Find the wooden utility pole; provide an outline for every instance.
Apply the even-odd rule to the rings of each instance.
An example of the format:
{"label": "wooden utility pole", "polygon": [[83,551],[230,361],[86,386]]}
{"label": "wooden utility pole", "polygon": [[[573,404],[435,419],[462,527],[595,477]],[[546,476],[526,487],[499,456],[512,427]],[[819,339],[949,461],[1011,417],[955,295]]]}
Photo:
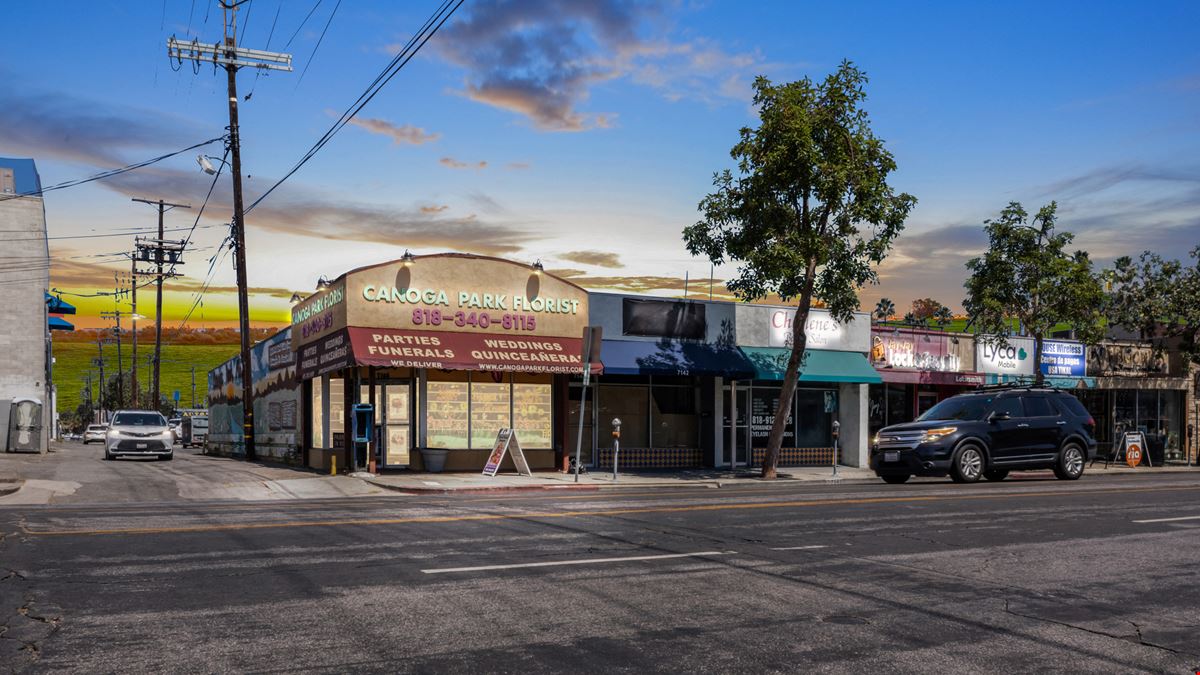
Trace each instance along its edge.
{"label": "wooden utility pole", "polygon": [[165,261],[173,264],[183,264],[179,258],[184,247],[184,242],[168,242],[164,240],[164,212],[174,208],[191,209],[190,205],[167,203],[163,199],[151,200],[133,197],[132,201],[149,204],[158,208],[158,237],[153,247],[147,247],[153,254],[153,261],[156,265],[156,314],[155,349],[153,362],[151,395],[154,409],[158,409],[160,398],[160,372],[162,325],[162,294],[164,274],[163,267]]}
{"label": "wooden utility pole", "polygon": [[136,267],[137,263],[136,255],[131,255],[131,320],[132,324],[131,331],[131,372],[132,408],[139,408],[140,391],[139,393],[137,354],[137,286],[138,280]]}
{"label": "wooden utility pole", "polygon": [[254,429],[253,389],[245,243],[245,228],[241,174],[240,141],[236,76],[239,67],[292,71],[290,55],[237,47],[236,20],[238,7],[248,0],[220,0],[224,21],[224,42],[219,44],[202,44],[198,42],[182,42],[173,37],[168,40],[168,56],[181,62],[185,58],[199,63],[210,62],[226,69],[229,119],[229,146],[233,186],[234,216],[232,225],[238,290],[239,321],[241,345],[243,428],[246,460],[254,460],[256,456]]}

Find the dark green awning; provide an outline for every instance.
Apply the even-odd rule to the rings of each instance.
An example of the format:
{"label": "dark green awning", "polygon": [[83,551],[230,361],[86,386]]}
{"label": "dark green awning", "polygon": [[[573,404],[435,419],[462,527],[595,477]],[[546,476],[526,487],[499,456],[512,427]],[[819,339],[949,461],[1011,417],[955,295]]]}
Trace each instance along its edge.
{"label": "dark green awning", "polygon": [[[881,383],[882,378],[862,353],[820,350],[806,350],[799,381],[810,382]],[[756,379],[769,380],[783,380],[791,350],[785,348],[741,347],[742,351],[754,366],[756,371]]]}

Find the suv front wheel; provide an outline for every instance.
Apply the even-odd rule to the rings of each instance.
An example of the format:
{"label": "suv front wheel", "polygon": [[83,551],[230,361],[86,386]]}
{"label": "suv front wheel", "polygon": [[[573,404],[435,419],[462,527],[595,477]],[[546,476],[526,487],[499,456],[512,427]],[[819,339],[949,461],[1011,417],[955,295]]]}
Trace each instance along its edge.
{"label": "suv front wheel", "polygon": [[1084,453],[1078,444],[1073,442],[1065,445],[1059,454],[1058,460],[1054,468],[1054,472],[1057,478],[1063,480],[1076,480],[1082,476],[1084,469]]}
{"label": "suv front wheel", "polygon": [[968,444],[960,448],[952,463],[950,475],[954,482],[963,483],[972,483],[978,481],[983,474],[984,466],[984,456],[980,448],[976,445]]}

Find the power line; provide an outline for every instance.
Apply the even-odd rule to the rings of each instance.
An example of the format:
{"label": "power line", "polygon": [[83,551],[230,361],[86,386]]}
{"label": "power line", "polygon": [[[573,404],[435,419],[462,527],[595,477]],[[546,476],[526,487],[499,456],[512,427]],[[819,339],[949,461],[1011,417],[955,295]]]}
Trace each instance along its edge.
{"label": "power line", "polygon": [[85,178],[71,180],[30,192],[7,195],[0,195],[0,201],[17,198],[42,195],[47,192],[71,187],[116,176],[131,171],[151,165],[178,155],[213,143],[224,139],[224,136],[219,136],[177,151],[115,169],[102,172]]}
{"label": "power line", "polygon": [[309,19],[320,5],[323,0],[317,0],[313,6],[292,35],[282,49],[286,51],[302,29]]}
{"label": "power line", "polygon": [[294,174],[318,152],[368,103],[375,97],[378,93],[415,55],[454,13],[463,4],[464,0],[445,0],[438,9],[371,83],[359,97],[292,168],[245,209],[244,213],[250,212],[284,182]]}
{"label": "power line", "polygon": [[299,78],[298,78],[296,87],[298,88],[304,77],[309,67],[313,61],[329,27],[340,6],[341,0],[337,0],[334,8],[330,15],[324,28],[321,33],[315,46]]}

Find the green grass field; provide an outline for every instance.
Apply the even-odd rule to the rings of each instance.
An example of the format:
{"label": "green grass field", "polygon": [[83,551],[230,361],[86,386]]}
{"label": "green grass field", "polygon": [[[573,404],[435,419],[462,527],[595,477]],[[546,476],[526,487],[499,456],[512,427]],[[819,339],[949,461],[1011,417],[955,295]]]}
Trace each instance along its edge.
{"label": "green grass field", "polygon": [[[162,394],[170,399],[175,389],[180,391],[180,407],[192,407],[192,368],[195,367],[196,407],[204,407],[207,388],[207,375],[209,370],[237,354],[240,347],[235,344],[218,345],[164,345],[161,364]],[[87,373],[92,371],[94,388],[99,382],[98,369],[92,362],[100,355],[95,343],[56,342],[53,348],[55,360],[53,377],[58,393],[58,411],[62,413],[75,410],[82,399],[82,393],[87,387]],[[139,343],[138,359],[140,363],[138,375],[140,388],[145,392],[150,384],[151,369],[148,358],[153,352],[153,343]],[[105,376],[110,376],[117,365],[116,344],[104,345]],[[123,366],[128,370],[130,354],[128,342],[122,345]]]}

